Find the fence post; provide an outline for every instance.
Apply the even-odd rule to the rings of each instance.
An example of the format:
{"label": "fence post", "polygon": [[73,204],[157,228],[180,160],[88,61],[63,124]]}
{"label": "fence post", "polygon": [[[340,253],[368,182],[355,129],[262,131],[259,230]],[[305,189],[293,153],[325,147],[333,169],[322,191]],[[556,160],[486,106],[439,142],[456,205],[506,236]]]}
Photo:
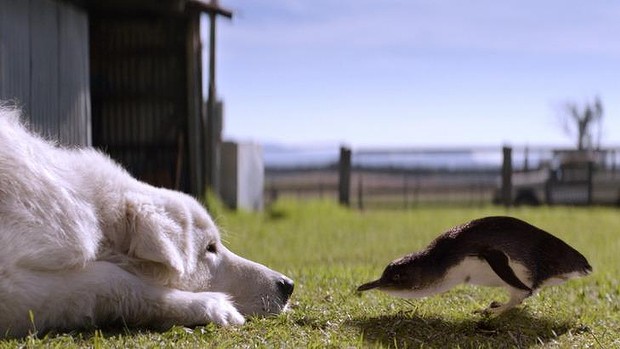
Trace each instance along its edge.
{"label": "fence post", "polygon": [[346,206],[350,206],[350,190],[351,168],[351,151],[348,147],[340,146],[339,171],[339,204]]}
{"label": "fence post", "polygon": [[502,203],[507,207],[511,206],[512,202],[512,148],[504,145],[503,150],[502,177]]}
{"label": "fence post", "polygon": [[588,170],[587,177],[587,182],[588,180],[587,189],[587,205],[591,206],[593,201],[592,202],[593,190],[593,178],[594,162],[592,161],[588,161],[588,165],[587,172]]}
{"label": "fence post", "polygon": [[363,196],[363,177],[360,172],[358,178],[358,186],[357,190],[358,198],[358,208],[359,210],[363,210],[364,209]]}
{"label": "fence post", "polygon": [[529,147],[526,146],[524,150],[524,158],[523,171],[528,172],[529,170]]}
{"label": "fence post", "polygon": [[407,209],[408,207],[408,178],[407,173],[404,173],[403,176],[403,198],[404,208]]}

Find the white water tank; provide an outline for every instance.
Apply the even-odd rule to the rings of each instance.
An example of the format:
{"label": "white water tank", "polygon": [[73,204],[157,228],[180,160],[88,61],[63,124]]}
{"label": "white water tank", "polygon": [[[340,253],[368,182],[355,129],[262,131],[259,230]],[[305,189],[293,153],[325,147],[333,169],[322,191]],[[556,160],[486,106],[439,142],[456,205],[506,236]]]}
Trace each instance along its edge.
{"label": "white water tank", "polygon": [[232,208],[253,211],[259,211],[263,209],[264,166],[262,149],[259,144],[247,142],[246,143],[230,142],[222,142],[221,154],[220,195],[225,204]]}

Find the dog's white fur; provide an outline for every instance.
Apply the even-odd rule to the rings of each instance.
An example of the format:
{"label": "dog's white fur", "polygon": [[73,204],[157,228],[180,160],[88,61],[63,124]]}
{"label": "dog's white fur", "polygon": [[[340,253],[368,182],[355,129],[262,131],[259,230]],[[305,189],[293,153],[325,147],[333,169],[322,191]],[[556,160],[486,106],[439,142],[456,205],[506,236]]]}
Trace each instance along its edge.
{"label": "dog's white fur", "polygon": [[106,156],[92,149],[70,149],[58,147],[28,131],[21,123],[18,111],[0,106],[0,336],[22,336],[34,331],[65,330],[104,325],[115,320],[129,325],[165,328],[175,324],[190,326],[213,322],[223,325],[244,323],[244,315],[279,313],[285,309],[293,283],[281,274],[235,255],[222,245],[217,227],[203,207],[191,197],[179,192],[153,187],[135,179]]}

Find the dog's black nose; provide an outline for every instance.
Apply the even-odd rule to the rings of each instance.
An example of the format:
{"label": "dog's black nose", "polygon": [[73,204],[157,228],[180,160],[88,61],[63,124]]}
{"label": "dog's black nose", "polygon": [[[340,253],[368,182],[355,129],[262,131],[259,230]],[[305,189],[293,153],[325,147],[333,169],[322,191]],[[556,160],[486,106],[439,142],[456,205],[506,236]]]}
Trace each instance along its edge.
{"label": "dog's black nose", "polygon": [[283,276],[281,279],[276,282],[281,295],[284,301],[287,301],[292,293],[294,289],[294,282],[290,279],[286,277]]}

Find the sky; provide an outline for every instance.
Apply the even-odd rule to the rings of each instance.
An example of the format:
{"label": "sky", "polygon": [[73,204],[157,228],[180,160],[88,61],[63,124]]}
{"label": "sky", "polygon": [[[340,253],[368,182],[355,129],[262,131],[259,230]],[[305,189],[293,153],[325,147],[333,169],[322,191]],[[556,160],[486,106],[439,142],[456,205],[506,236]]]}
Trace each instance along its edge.
{"label": "sky", "polygon": [[[576,136],[567,135],[562,126],[566,103],[572,102],[582,106],[600,96],[604,109],[601,142],[603,146],[620,146],[620,2],[609,0],[578,1],[574,0],[382,0],[220,0],[220,5],[233,11],[233,20],[219,19],[217,23],[217,90],[225,105],[224,138],[233,140],[286,145],[314,145],[345,144],[353,147],[480,146],[522,145],[573,146]],[[203,20],[204,71],[208,73],[208,19]]]}

